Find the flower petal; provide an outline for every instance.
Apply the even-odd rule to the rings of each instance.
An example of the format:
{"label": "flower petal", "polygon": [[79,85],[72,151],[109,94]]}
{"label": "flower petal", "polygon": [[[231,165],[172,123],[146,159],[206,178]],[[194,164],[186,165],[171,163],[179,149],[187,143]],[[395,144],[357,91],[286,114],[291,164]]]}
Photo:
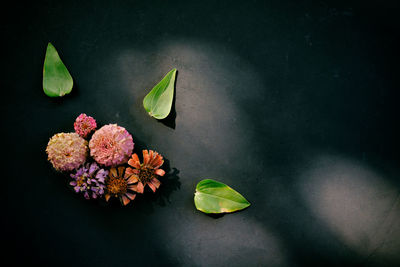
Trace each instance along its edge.
{"label": "flower petal", "polygon": [[112,177],[117,178],[118,176],[118,174],[116,168],[111,168],[109,172],[109,175]]}
{"label": "flower petal", "polygon": [[120,199],[121,199],[121,201],[125,207],[130,201],[130,199],[124,195],[122,195]]}
{"label": "flower petal", "polygon": [[153,157],[150,161],[149,163],[151,166],[154,165],[154,162],[157,161],[157,158],[160,157],[162,158],[160,154],[159,154],[155,151],[153,151]]}
{"label": "flower petal", "polygon": [[124,194],[131,200],[134,200],[136,196],[136,194],[134,194],[127,192],[129,193]]}
{"label": "flower petal", "polygon": [[128,187],[128,189],[133,191],[138,192],[137,189],[137,184],[130,184],[132,185],[128,185],[127,189]]}
{"label": "flower petal", "polygon": [[143,155],[143,164],[146,165],[148,164],[150,158],[147,150],[144,150],[142,151]]}
{"label": "flower petal", "polygon": [[132,175],[128,178],[127,183],[128,184],[132,184],[137,182],[138,181],[138,177],[134,175]]}
{"label": "flower petal", "polygon": [[110,194],[105,194],[105,200],[108,202],[111,196]]}
{"label": "flower petal", "polygon": [[140,169],[140,162],[138,157],[136,153],[134,154],[133,154],[131,159],[129,159],[128,164],[133,167],[137,169]]}
{"label": "flower petal", "polygon": [[92,176],[94,172],[98,170],[99,168],[97,164],[96,163],[92,163],[89,168],[89,175]]}
{"label": "flower petal", "polygon": [[151,181],[151,182],[156,188],[160,188],[158,187],[162,184],[161,183],[157,178],[153,178]]}
{"label": "flower petal", "polygon": [[95,178],[99,179],[104,178],[107,176],[108,173],[109,172],[103,169],[101,169],[96,173]]}
{"label": "flower petal", "polygon": [[128,174],[132,174],[139,175],[140,173],[140,169],[134,169],[129,167],[127,168],[125,173]]}
{"label": "flower petal", "polygon": [[147,184],[151,189],[154,193],[155,192],[157,188],[154,186],[156,185],[154,185],[150,182],[147,183]]}
{"label": "flower petal", "polygon": [[165,175],[165,171],[161,169],[156,169],[154,172],[156,175],[163,176]]}
{"label": "flower petal", "polygon": [[122,177],[123,173],[124,175],[125,167],[121,166],[119,167],[118,168],[118,173],[119,177]]}
{"label": "flower petal", "polygon": [[153,166],[154,164],[154,162],[156,162],[158,158],[159,154],[157,152],[153,151],[153,156],[150,161],[149,164],[149,165]]}
{"label": "flower petal", "polygon": [[143,186],[142,182],[138,182],[137,186],[137,190],[135,190],[139,193],[143,193],[144,191],[144,184]]}
{"label": "flower petal", "polygon": [[135,170],[129,167],[127,167],[125,171],[125,176],[128,175],[129,175],[133,174],[133,170]]}
{"label": "flower petal", "polygon": [[129,161],[128,159],[128,164],[133,167],[137,169],[140,169],[140,165],[139,161],[135,161],[131,159]]}
{"label": "flower petal", "polygon": [[164,163],[163,158],[162,156],[158,154],[156,158],[152,163],[152,167],[156,169],[158,168]]}

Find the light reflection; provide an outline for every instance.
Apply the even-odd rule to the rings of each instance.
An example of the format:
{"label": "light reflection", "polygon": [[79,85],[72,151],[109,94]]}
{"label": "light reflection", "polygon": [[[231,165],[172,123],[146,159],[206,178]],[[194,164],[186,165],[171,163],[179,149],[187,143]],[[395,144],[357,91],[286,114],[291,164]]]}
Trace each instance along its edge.
{"label": "light reflection", "polygon": [[[248,138],[241,137],[250,133],[253,126],[243,127],[243,121],[247,122],[246,108],[236,104],[233,93],[237,88],[256,87],[263,87],[262,80],[252,67],[246,62],[237,57],[234,53],[219,45],[195,40],[186,39],[166,42],[148,51],[137,50],[130,48],[120,54],[117,58],[117,64],[123,85],[129,95],[137,99],[130,112],[139,125],[145,125],[149,118],[144,114],[141,102],[145,92],[153,87],[157,80],[149,81],[149,76],[162,78],[173,66],[178,69],[175,109],[176,107],[176,129],[168,136],[169,132],[165,133],[165,127],[158,125],[160,131],[155,130],[146,132],[147,136],[154,134],[152,141],[157,147],[177,144],[176,142],[183,144],[179,149],[181,153],[192,154],[198,152],[203,155],[205,153],[212,153],[214,161],[229,163],[228,156],[236,157],[238,152],[246,147]],[[176,147],[166,148],[164,150],[175,149]],[[243,92],[241,99],[248,93]],[[172,142],[165,142],[166,138]]]}
{"label": "light reflection", "polygon": [[217,219],[207,218],[196,218],[196,216],[207,216],[202,214],[198,214],[180,228],[173,227],[169,227],[163,232],[167,233],[165,241],[169,243],[168,247],[173,255],[180,255],[179,262],[184,266],[240,266],[241,263],[246,263],[251,266],[289,266],[287,261],[288,257],[286,249],[281,243],[278,237],[273,234],[272,231],[268,231],[264,225],[248,218],[245,219],[238,214]]}
{"label": "light reflection", "polygon": [[395,187],[387,183],[382,175],[374,171],[363,163],[343,157],[330,155],[317,156],[310,168],[302,176],[301,182],[302,194],[311,211],[324,223],[348,246],[366,257],[367,261],[372,261],[394,263],[400,263],[400,213],[399,190]]}
{"label": "light reflection", "polygon": [[[128,49],[118,57],[118,62],[121,78],[128,93],[135,97],[140,96],[140,91],[153,86],[154,82],[145,81],[140,77],[149,77],[149,72],[160,77],[173,66],[178,69],[176,103],[176,130],[167,132],[164,125],[146,122],[151,119],[143,114],[140,97],[130,111],[137,125],[149,125],[155,129],[146,132],[147,141],[162,151],[175,151],[188,156],[187,160],[183,159],[179,163],[182,168],[190,169],[208,168],[220,165],[230,169],[237,167],[238,155],[248,148],[250,138],[244,138],[255,126],[242,127],[247,124],[246,106],[239,106],[235,101],[233,92],[238,88],[257,87],[263,90],[262,80],[254,69],[248,64],[222,46],[197,40],[175,40],[146,51]],[[287,266],[287,257],[286,252],[279,239],[263,224],[249,218],[245,219],[238,214],[217,219],[208,218],[198,211],[194,217],[192,213],[173,216],[181,221],[160,224],[160,232],[166,233],[159,242],[168,245],[164,248],[177,257],[180,264],[186,266],[224,266],[229,263],[235,265],[245,262],[255,266]],[[204,154],[210,155],[208,158],[209,162],[202,161],[201,166],[194,168],[190,168],[198,158],[204,159]],[[193,191],[189,182],[182,185],[182,191]],[[242,92],[239,99],[246,99],[248,92]],[[230,176],[223,172],[225,179]],[[143,66],[136,62],[147,63]],[[160,126],[160,131],[154,130]]]}

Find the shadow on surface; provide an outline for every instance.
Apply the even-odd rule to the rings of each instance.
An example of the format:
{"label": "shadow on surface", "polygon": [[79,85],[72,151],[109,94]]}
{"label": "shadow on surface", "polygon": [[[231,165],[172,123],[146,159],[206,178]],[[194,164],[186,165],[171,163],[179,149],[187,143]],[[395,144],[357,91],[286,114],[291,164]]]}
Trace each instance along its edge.
{"label": "shadow on surface", "polygon": [[164,163],[161,168],[165,170],[166,174],[162,177],[159,177],[161,184],[160,188],[155,192],[153,193],[150,188],[146,186],[143,194],[136,194],[136,198],[130,203],[125,207],[121,206],[119,199],[113,198],[107,203],[104,199],[97,200],[100,206],[105,208],[116,209],[124,208],[131,209],[135,209],[146,214],[152,213],[154,210],[154,204],[161,206],[166,206],[170,201],[170,196],[174,191],[179,190],[181,184],[179,180],[179,170],[175,168],[171,168],[169,161],[170,160],[164,159]]}
{"label": "shadow on surface", "polygon": [[161,168],[165,170],[166,174],[162,177],[159,177],[161,184],[160,188],[154,193],[146,186],[145,191],[136,205],[141,205],[140,201],[141,202],[150,203],[155,203],[161,206],[166,206],[170,201],[170,196],[172,192],[180,189],[181,184],[179,180],[179,170],[175,168],[171,168],[169,160],[164,159],[164,163]]}

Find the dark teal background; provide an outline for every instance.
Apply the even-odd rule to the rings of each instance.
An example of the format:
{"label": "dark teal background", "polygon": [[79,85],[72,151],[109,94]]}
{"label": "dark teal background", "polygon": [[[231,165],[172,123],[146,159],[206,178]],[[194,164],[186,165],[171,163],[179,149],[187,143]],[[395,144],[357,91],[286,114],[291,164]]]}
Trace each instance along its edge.
{"label": "dark teal background", "polygon": [[[28,5],[20,3],[4,8],[1,20],[2,44],[2,89],[3,193],[6,203],[2,216],[6,257],[14,265],[21,263],[45,266],[400,266],[399,93],[399,9],[394,3],[355,1],[37,1]],[[168,173],[158,193],[139,197],[128,207],[85,200],[70,189],[67,177],[55,172],[47,161],[45,150],[49,138],[55,133],[73,131],[73,122],[81,112],[96,118],[99,125],[116,123],[126,128],[133,136],[136,153],[145,148],[155,149],[167,159],[165,167]],[[212,178],[228,184],[246,197],[253,204],[244,211],[220,217],[207,216],[194,208],[193,199],[196,183],[205,178]],[[50,99],[42,91],[42,69],[47,42],[53,43],[74,79],[73,93],[60,99]],[[142,106],[143,97],[174,66],[178,71],[173,114],[161,122],[149,117]]]}

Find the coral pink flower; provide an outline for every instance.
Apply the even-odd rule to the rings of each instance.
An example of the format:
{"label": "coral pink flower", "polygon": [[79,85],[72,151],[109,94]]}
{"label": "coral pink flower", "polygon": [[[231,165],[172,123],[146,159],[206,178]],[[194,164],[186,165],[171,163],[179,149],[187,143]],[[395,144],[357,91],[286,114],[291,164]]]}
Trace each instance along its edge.
{"label": "coral pink flower", "polygon": [[75,132],[81,136],[81,137],[86,138],[91,132],[95,130],[97,126],[96,122],[94,118],[83,113],[77,117],[75,122],[74,125]]}
{"label": "coral pink flower", "polygon": [[127,163],[135,169],[127,167],[126,173],[131,174],[137,179],[138,183],[132,189],[139,193],[143,193],[145,185],[148,185],[154,193],[158,189],[161,183],[157,178],[159,176],[164,176],[165,171],[160,168],[164,162],[162,156],[156,152],[151,150],[143,150],[143,164],[140,163],[138,156],[136,153],[132,155],[131,159]]}
{"label": "coral pink flower", "polygon": [[87,141],[81,137],[76,133],[58,133],[52,137],[49,141],[47,146],[46,151],[48,155],[48,159],[52,164],[55,169],[59,171],[70,171],[77,168],[86,161],[87,154],[88,150]]}
{"label": "coral pink flower", "polygon": [[112,196],[120,198],[121,203],[125,206],[132,200],[137,196],[133,191],[136,189],[136,185],[133,184],[137,182],[137,180],[135,177],[125,171],[127,169],[124,167],[120,167],[116,168],[111,168],[109,172],[108,176],[105,181],[106,185],[105,192],[105,198],[107,203]]}
{"label": "coral pink flower", "polygon": [[106,166],[114,166],[122,164],[127,162],[129,158],[133,151],[134,145],[132,137],[125,128],[121,127],[116,124],[110,124],[102,127],[94,133],[89,143],[90,153],[93,158],[97,162]]}

